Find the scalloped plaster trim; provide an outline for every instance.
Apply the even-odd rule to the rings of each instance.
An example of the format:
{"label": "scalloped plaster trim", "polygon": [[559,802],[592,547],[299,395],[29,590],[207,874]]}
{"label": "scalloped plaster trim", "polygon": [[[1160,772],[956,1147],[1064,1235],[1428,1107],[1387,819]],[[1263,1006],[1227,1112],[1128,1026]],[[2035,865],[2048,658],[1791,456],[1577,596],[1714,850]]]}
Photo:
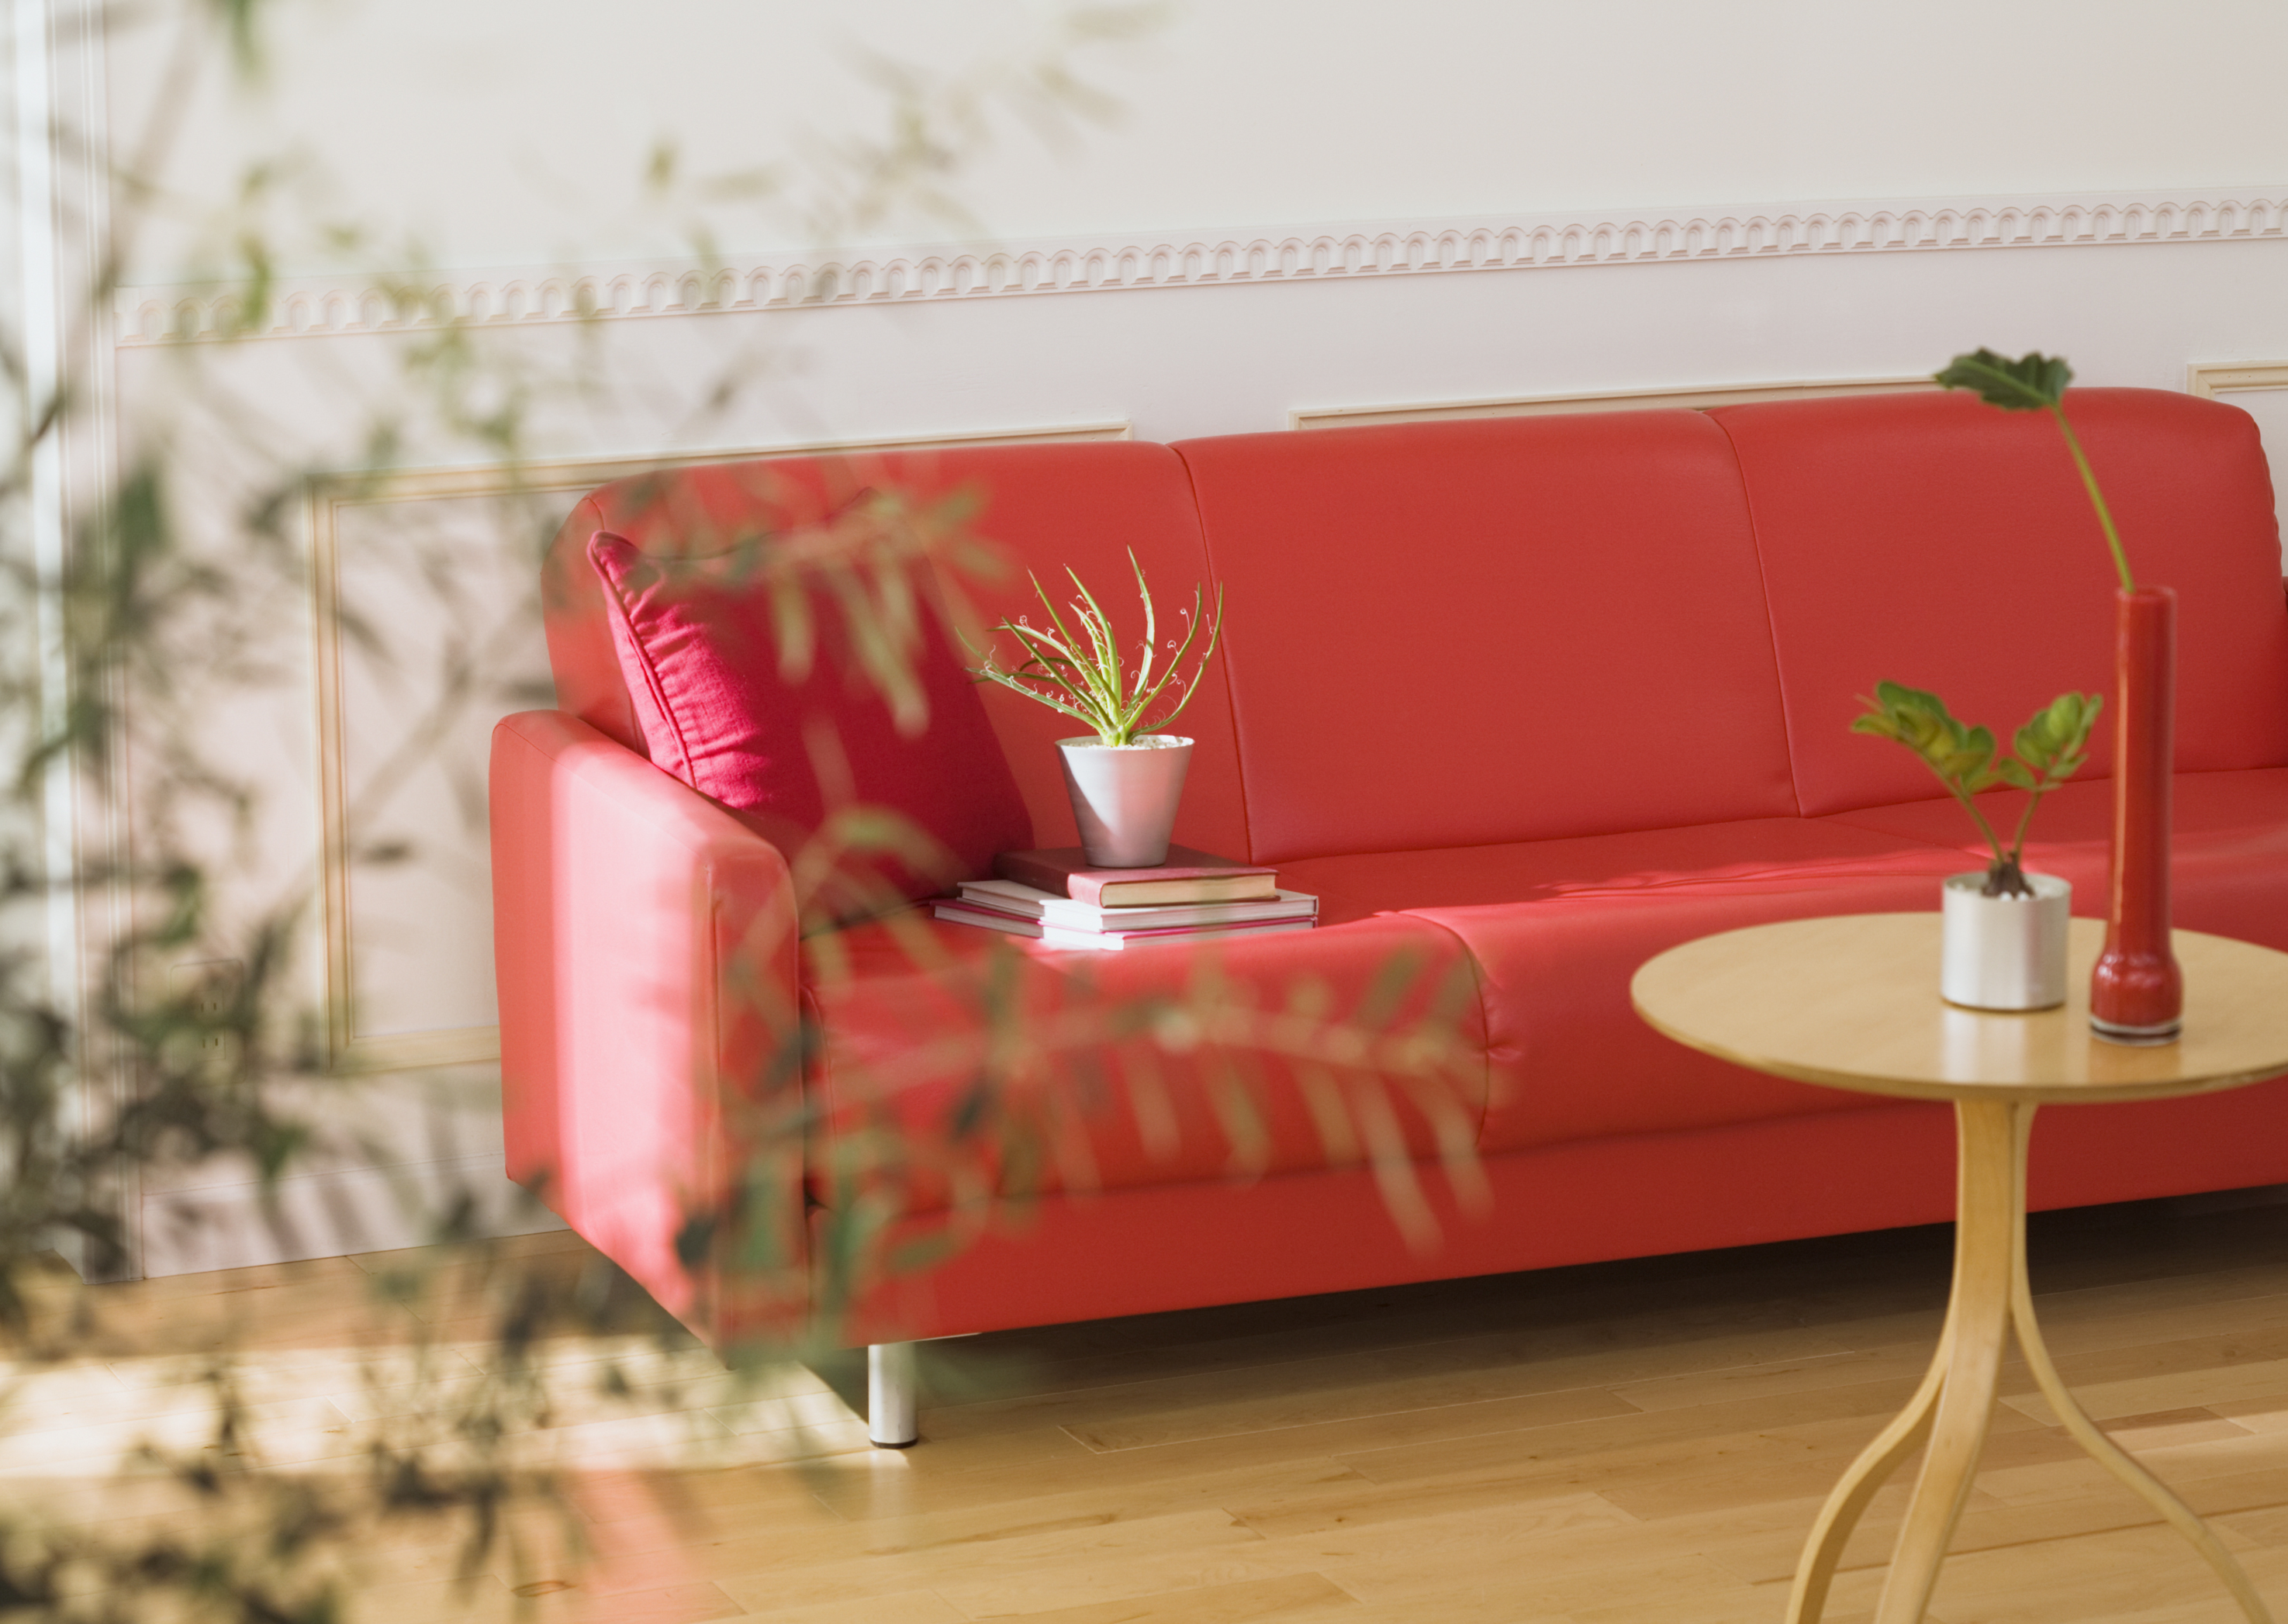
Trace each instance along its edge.
{"label": "scalloped plaster trim", "polygon": [[[1590,213],[1274,230],[1254,234],[1191,234],[870,250],[846,257],[783,256],[706,268],[682,262],[578,268],[513,268],[449,273],[397,285],[377,278],[296,278],[274,289],[262,337],[418,330],[460,320],[485,326],[822,305],[909,304],[1019,296],[1459,272],[1971,249],[2240,241],[2288,237],[2288,186],[2249,194],[2086,194],[1791,205],[1753,210]],[[120,289],[115,303],[122,346],[233,335],[238,297],[232,289],[145,287]]]}

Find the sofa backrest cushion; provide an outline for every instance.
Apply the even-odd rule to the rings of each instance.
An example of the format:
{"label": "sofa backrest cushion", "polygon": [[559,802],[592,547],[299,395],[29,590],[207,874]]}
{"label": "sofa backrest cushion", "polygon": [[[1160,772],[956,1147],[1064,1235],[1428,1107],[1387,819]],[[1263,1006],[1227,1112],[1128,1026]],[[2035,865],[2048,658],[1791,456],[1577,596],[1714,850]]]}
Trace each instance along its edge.
{"label": "sofa backrest cushion", "polygon": [[1769,634],[1745,505],[1728,444],[1703,414],[1680,410],[1505,418],[1234,437],[1178,443],[1193,479],[1210,555],[1227,593],[1226,646],[1256,860],[1470,845],[1787,814],[1794,811]]}
{"label": "sofa backrest cushion", "polygon": [[[989,874],[994,854],[1026,839],[1029,822],[973,687],[935,621],[924,616],[906,664],[912,682],[894,701],[848,654],[856,642],[837,621],[818,626],[818,655],[790,671],[783,661],[766,556],[778,538],[695,559],[648,554],[608,530],[590,540],[589,558],[604,585],[623,670],[653,762],[743,817],[790,855],[823,827],[837,804],[890,809],[940,849],[916,850],[904,830],[838,866],[838,873],[870,875],[908,900],[941,891],[953,881]],[[882,896],[863,880],[855,891],[820,898],[824,912],[846,918],[878,910]]]}
{"label": "sofa backrest cushion", "polygon": [[[1762,561],[1801,811],[1812,816],[1940,794],[1927,771],[1898,746],[1847,731],[1863,695],[1881,678],[1938,692],[1959,717],[1992,725],[2003,739],[2062,689],[2110,693],[2116,575],[2101,532],[2055,423],[2046,412],[2003,412],[1965,394],[1930,392],[1746,405],[1708,414],[1736,446]],[[2179,596],[2177,767],[2190,772],[2288,764],[2288,632],[2268,471],[2252,420],[2238,408],[2158,390],[2071,390],[2065,408],[2104,491],[2138,582],[2173,588]],[[2109,774],[2113,739],[2109,709],[2083,773]]]}
{"label": "sofa backrest cushion", "polygon": [[[624,677],[600,581],[586,555],[590,538],[601,530],[626,538],[640,553],[694,556],[730,551],[743,538],[816,526],[865,490],[897,493],[914,511],[936,513],[980,573],[941,569],[938,576],[965,598],[981,625],[1038,609],[1026,574],[1029,567],[1053,592],[1069,565],[1094,589],[1118,626],[1137,633],[1129,552],[1144,568],[1164,613],[1184,602],[1209,573],[1185,471],[1167,446],[1117,442],[1008,446],[876,455],[768,458],[641,476],[604,487],[583,501],[554,539],[544,572],[544,606],[551,656],[561,705],[640,754],[652,755]],[[1053,741],[1083,731],[1077,723],[997,688],[973,689],[1026,811],[1006,845],[1069,846],[1079,844]],[[1176,727],[1196,740],[1175,838],[1195,847],[1239,856],[1248,850],[1229,700],[1219,654]]]}

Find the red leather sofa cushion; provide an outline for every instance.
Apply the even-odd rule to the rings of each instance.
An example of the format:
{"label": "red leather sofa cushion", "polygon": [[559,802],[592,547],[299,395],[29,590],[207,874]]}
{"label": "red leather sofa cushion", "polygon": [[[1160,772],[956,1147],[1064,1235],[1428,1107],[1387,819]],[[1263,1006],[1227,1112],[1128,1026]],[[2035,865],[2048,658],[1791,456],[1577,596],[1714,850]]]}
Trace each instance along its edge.
{"label": "red leather sofa cushion", "polygon": [[1768,920],[1839,912],[1930,909],[1941,875],[1959,869],[1960,859],[1903,837],[1789,818],[1469,849],[1306,860],[1283,870],[1285,883],[1322,892],[1338,916],[1393,908],[1453,932],[1481,968],[1489,1046],[1490,1096],[1481,1146],[1488,1154],[1600,1136],[1637,1134],[1869,1107],[1874,1099],[1768,1077],[1682,1049],[1635,1018],[1626,991],[1634,969],[1656,952],[1701,935]]}
{"label": "red leather sofa cushion", "polygon": [[[1049,951],[991,931],[902,915],[805,943],[803,992],[820,1038],[807,1080],[821,1127],[812,1133],[814,1195],[831,1206],[889,1184],[904,1211],[934,1211],[989,1192],[1030,1194],[1196,1184],[1361,1163],[1375,1147],[1370,1138],[1347,1142],[1346,1127],[1379,1121],[1411,1159],[1436,1159],[1443,1145],[1474,1143],[1485,1099],[1484,1033],[1474,972],[1452,934],[1401,915],[1309,931],[1096,954]],[[1419,1085],[1372,1082],[1315,1020],[1290,1020],[1299,1010],[1390,1034],[1443,1010],[1464,1059],[1463,1070]],[[990,1145],[956,1131],[985,1065],[1001,1066],[1007,1081]],[[957,1162],[877,1165],[877,1155],[894,1145],[965,1147]],[[1219,1012],[1209,1027],[1191,1023],[1171,1050],[1146,1032],[1179,1006]],[[884,1122],[903,1129],[896,1137],[872,1132]],[[1307,1034],[1308,1050],[1283,1048]]]}
{"label": "red leather sofa cushion", "polygon": [[[1897,745],[1847,732],[1861,696],[1884,678],[1939,692],[1957,713],[2007,733],[2067,686],[2110,693],[2116,571],[2056,424],[2046,413],[2002,413],[1965,395],[1931,393],[1744,406],[1706,414],[1735,445],[1760,551],[1797,788],[1807,816],[1917,800],[1932,793],[1928,772]],[[2066,408],[2107,495],[2138,581],[2174,588],[2180,602],[2177,768],[2194,772],[2288,764],[2288,617],[2282,614],[2279,543],[2263,451],[2247,413],[2214,402],[2147,390],[2072,390]],[[2110,772],[2111,718],[2094,740],[2085,778]]]}
{"label": "red leather sofa cushion", "polygon": [[1228,595],[1227,653],[1256,860],[1275,862],[1351,852],[1473,845],[1794,813],[1767,614],[1737,471],[1723,435],[1699,412],[1646,411],[1242,436],[1178,443],[1195,485],[1210,556]]}
{"label": "red leather sofa cushion", "polygon": [[[755,550],[679,559],[647,554],[607,530],[590,540],[589,558],[606,585],[623,673],[653,762],[737,813],[789,853],[817,833],[837,804],[894,811],[943,850],[925,853],[902,839],[889,851],[854,855],[844,867],[861,865],[907,899],[936,893],[952,880],[989,873],[993,855],[1026,839],[1030,824],[974,690],[935,621],[926,615],[913,663],[920,708],[902,717],[867,680],[830,619],[819,627],[820,647],[810,671],[790,674],[783,668],[771,592],[757,583]],[[829,910],[844,916],[876,910],[879,899],[860,894],[825,897]]]}
{"label": "red leather sofa cushion", "polygon": [[[2288,950],[2288,768],[2178,774],[2173,781],[2172,878],[2173,923]],[[2027,847],[2027,867],[2068,879],[2074,886],[2073,912],[2081,916],[2103,917],[2107,911],[2113,790],[2110,783],[2073,781],[2043,799]],[[1984,865],[1986,849],[1959,804],[1950,798],[1860,810],[1822,821],[1922,841],[1960,852],[1958,871]],[[2025,802],[2021,792],[2003,790],[1981,797],[1982,811],[2002,829],[2014,828]]]}

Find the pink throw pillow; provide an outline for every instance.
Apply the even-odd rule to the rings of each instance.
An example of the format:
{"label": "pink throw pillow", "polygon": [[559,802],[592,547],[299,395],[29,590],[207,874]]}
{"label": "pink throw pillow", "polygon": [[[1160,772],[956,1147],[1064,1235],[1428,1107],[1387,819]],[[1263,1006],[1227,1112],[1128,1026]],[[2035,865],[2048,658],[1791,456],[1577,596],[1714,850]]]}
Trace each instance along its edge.
{"label": "pink throw pillow", "polygon": [[849,803],[898,812],[939,849],[854,852],[818,899],[818,910],[837,920],[862,916],[889,902],[941,893],[953,881],[988,875],[995,853],[1030,844],[1030,821],[975,687],[928,612],[914,663],[925,711],[917,732],[902,731],[888,702],[859,670],[834,609],[814,599],[817,646],[806,677],[791,683],[783,673],[770,591],[753,583],[753,551],[700,558],[650,557],[608,530],[592,536],[587,553],[607,592],[620,662],[653,762],[743,817],[790,856],[826,823],[830,808]]}

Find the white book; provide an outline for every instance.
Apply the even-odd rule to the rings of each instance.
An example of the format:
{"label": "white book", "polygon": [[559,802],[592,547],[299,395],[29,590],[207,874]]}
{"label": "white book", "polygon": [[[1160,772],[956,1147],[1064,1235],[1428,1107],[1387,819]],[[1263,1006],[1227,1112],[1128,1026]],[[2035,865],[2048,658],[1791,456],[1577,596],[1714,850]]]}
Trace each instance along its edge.
{"label": "white book", "polygon": [[1315,922],[1307,917],[1204,926],[1178,926],[1128,931],[1072,931],[990,909],[966,907],[957,901],[941,901],[933,905],[935,916],[940,919],[1042,940],[1045,946],[1097,951],[1118,951],[1157,943],[1279,933],[1312,929]]}
{"label": "white book", "polygon": [[1012,881],[989,879],[963,883],[959,889],[962,902],[1071,931],[1094,931],[1148,930],[1315,919],[1318,905],[1316,896],[1283,890],[1274,899],[1235,902],[1108,907],[1082,901]]}

